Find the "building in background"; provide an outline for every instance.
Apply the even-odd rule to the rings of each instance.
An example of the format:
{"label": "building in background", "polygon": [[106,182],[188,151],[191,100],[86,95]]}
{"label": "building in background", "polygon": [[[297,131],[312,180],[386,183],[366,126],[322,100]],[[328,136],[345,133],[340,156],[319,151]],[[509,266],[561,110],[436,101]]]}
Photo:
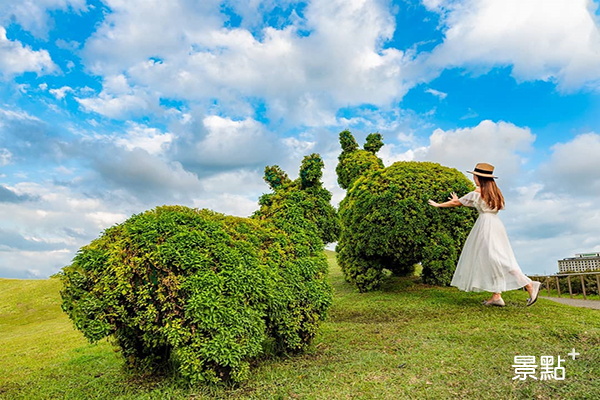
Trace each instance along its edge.
{"label": "building in background", "polygon": [[580,272],[596,270],[600,270],[600,253],[580,253],[575,255],[575,257],[567,258],[558,261],[559,271],[560,273],[567,272]]}

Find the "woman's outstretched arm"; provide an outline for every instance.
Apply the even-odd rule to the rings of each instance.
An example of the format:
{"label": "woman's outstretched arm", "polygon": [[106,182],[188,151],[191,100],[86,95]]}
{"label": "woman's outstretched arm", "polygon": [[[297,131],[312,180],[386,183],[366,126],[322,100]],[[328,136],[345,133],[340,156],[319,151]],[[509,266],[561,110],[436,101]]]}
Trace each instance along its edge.
{"label": "woman's outstretched arm", "polygon": [[428,204],[435,207],[453,207],[462,206],[462,204],[459,200],[458,195],[457,197],[456,193],[452,192],[450,198],[449,196],[449,201],[440,204],[432,200],[428,200]]}

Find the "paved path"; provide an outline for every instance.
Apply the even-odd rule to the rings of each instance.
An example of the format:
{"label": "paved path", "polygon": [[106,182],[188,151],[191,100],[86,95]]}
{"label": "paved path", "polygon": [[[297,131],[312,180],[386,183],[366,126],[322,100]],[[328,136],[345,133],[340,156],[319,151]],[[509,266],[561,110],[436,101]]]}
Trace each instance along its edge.
{"label": "paved path", "polygon": [[600,301],[596,300],[586,300],[580,299],[562,298],[539,296],[541,298],[557,302],[563,304],[579,307],[591,308],[600,310]]}

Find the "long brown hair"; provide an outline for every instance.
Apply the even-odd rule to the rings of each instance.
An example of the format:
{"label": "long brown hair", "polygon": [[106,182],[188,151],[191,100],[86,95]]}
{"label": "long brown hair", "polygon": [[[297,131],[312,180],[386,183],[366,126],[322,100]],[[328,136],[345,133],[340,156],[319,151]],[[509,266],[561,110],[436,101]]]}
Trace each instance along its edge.
{"label": "long brown hair", "polygon": [[482,197],[486,204],[491,208],[495,210],[499,210],[503,208],[505,204],[503,196],[499,188],[496,184],[494,179],[492,178],[477,176]]}

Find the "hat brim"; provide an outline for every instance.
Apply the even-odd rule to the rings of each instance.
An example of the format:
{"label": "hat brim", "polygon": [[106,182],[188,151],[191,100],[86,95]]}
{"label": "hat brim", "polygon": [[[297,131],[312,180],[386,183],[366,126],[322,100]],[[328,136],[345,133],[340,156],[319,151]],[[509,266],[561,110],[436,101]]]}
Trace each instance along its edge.
{"label": "hat brim", "polygon": [[466,171],[466,172],[483,177],[494,178],[492,179],[497,179],[498,177],[491,174],[487,174],[481,173],[474,171]]}

